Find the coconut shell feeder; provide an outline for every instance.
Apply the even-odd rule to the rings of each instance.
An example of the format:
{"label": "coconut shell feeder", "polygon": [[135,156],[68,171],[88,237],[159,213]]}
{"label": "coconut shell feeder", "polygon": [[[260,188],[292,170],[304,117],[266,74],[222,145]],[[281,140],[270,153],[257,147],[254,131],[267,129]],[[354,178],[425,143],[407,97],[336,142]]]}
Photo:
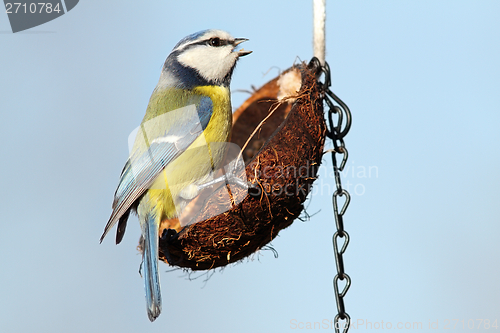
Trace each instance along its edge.
{"label": "coconut shell feeder", "polygon": [[[330,90],[330,69],[325,60],[325,34],[326,0],[313,0],[313,36],[314,56],[309,64],[302,63],[288,69],[253,93],[233,115],[232,142],[243,148],[241,154],[245,162],[244,172],[250,188],[231,187],[227,181],[195,208],[190,210],[197,212],[196,222],[181,228],[179,224],[171,224],[167,221],[160,226],[164,230],[159,242],[159,259],[170,265],[196,271],[212,269],[240,261],[262,248],[276,237],[281,230],[291,225],[300,215],[304,208],[303,204],[315,181],[324,153],[325,137],[331,139],[333,146],[331,153],[336,189],[332,195],[333,212],[336,228],[332,241],[337,274],[333,277],[333,286],[337,307],[337,313],[334,318],[335,331],[347,333],[350,327],[350,317],[345,309],[344,298],[351,284],[351,279],[344,269],[343,255],[347,248],[350,238],[343,225],[343,216],[350,201],[350,194],[342,187],[340,173],[346,164],[348,153],[343,140],[351,127],[351,114],[348,107]],[[222,213],[216,213],[216,208],[225,205],[227,209]],[[324,107],[325,105],[327,124],[325,120]],[[340,154],[340,163],[336,162]]]}
{"label": "coconut shell feeder", "polygon": [[[303,210],[303,204],[316,178],[323,154],[325,140],[326,128],[321,87],[317,80],[318,68],[311,63],[294,66],[260,88],[233,114],[232,142],[244,148],[242,152],[245,163],[246,176],[251,187],[240,191],[232,189],[232,196],[244,196],[243,201],[221,214],[214,216],[211,212],[211,207],[220,206],[227,193],[226,184],[222,184],[204,204],[200,214],[203,220],[185,227],[172,237],[165,237],[165,232],[160,241],[160,259],[171,265],[194,270],[206,270],[227,265],[239,261],[260,249],[274,239],[281,230],[291,225],[299,216]],[[257,127],[257,133],[247,141]]]}
{"label": "coconut shell feeder", "polygon": [[[161,235],[158,244],[159,259],[172,266],[194,271],[209,270],[235,263],[251,255],[264,247],[301,215],[308,195],[311,191],[325,153],[331,153],[336,188],[332,195],[333,211],[336,227],[332,240],[337,273],[333,279],[333,287],[338,311],[333,324],[337,333],[340,327],[347,333],[350,325],[350,317],[345,311],[343,299],[351,284],[350,278],[344,270],[343,256],[349,243],[349,236],[344,229],[343,216],[350,201],[349,193],[342,188],[340,173],[346,164],[348,153],[343,140],[351,126],[351,114],[348,108],[330,89],[330,69],[325,60],[325,12],[326,0],[313,0],[314,28],[314,56],[310,62],[297,64],[286,70],[257,90],[233,114],[232,135],[230,143],[211,142],[202,148],[209,153],[211,149],[225,149],[225,161],[216,164],[210,174],[203,175],[203,183],[194,182],[196,193],[187,185],[186,197],[182,196],[183,206],[177,211],[178,217],[161,221],[159,228]],[[156,280],[145,278],[149,320],[154,321],[160,312],[161,301],[157,276]],[[123,218],[119,217],[116,243],[121,242],[130,207]],[[112,215],[101,238],[101,242],[115,221]],[[324,152],[325,141],[327,137],[333,142],[333,149]],[[154,174],[151,169],[139,174],[143,180]],[[141,252],[144,241],[141,235],[138,248]],[[212,144],[222,144],[224,148],[213,148]],[[143,159],[156,157],[150,154]],[[336,158],[342,156],[338,164]]]}

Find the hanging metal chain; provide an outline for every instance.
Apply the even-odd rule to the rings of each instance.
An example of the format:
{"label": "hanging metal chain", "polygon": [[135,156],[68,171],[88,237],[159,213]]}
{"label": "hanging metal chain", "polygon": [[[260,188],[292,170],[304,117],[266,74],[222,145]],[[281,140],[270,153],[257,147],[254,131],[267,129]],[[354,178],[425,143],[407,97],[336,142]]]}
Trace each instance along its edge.
{"label": "hanging metal chain", "polygon": [[[333,280],[333,284],[337,307],[337,314],[334,319],[334,325],[336,333],[339,333],[341,328],[343,328],[343,333],[347,333],[350,327],[350,316],[346,313],[344,305],[344,298],[351,284],[351,280],[344,270],[343,254],[345,253],[349,242],[349,234],[344,230],[343,217],[350,202],[350,195],[341,185],[340,173],[345,167],[348,157],[348,153],[343,139],[349,131],[351,124],[351,114],[349,108],[330,89],[331,82],[330,69],[327,62],[323,66],[315,56],[309,63],[309,67],[315,70],[323,100],[328,110],[328,123],[326,136],[332,140],[334,147],[331,152],[336,188],[332,198],[334,216],[337,230],[334,234],[332,240],[337,272]],[[339,197],[345,197],[343,205],[339,212]],[[337,163],[337,154],[342,155],[342,160],[339,167]],[[324,83],[320,82],[319,78],[324,75]],[[339,283],[344,285],[342,288]]]}

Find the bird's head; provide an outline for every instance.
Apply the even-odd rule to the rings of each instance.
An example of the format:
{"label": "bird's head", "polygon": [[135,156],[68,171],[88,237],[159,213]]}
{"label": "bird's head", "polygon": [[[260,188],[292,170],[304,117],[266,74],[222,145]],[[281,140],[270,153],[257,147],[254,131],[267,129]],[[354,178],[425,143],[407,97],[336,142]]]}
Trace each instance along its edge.
{"label": "bird's head", "polygon": [[233,70],[239,57],[247,55],[252,52],[241,49],[236,51],[236,47],[241,43],[247,40],[246,38],[235,38],[225,31],[219,30],[204,30],[188,36],[179,41],[165,61],[160,82],[166,85],[188,88],[198,85],[206,85],[204,84],[229,86]]}

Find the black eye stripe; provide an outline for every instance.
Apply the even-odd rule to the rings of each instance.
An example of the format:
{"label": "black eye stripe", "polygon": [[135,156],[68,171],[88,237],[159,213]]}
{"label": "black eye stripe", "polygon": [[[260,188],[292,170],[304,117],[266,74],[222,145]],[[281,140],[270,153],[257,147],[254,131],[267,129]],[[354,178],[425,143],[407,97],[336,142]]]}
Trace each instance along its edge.
{"label": "black eye stripe", "polygon": [[217,46],[212,45],[211,42],[213,40],[218,37],[212,37],[214,38],[209,38],[198,42],[187,45],[187,46],[185,49],[189,48],[193,46],[200,45],[208,45],[214,47],[218,47],[227,45],[231,45],[235,42],[229,40],[217,38],[219,42]]}
{"label": "black eye stripe", "polygon": [[230,43],[228,40],[222,39],[218,37],[214,37],[209,39],[205,42],[210,46],[217,47],[224,46],[230,44]]}
{"label": "black eye stripe", "polygon": [[211,38],[208,42],[208,45],[215,47],[217,47],[221,46],[221,42],[220,38],[216,37],[215,38]]}

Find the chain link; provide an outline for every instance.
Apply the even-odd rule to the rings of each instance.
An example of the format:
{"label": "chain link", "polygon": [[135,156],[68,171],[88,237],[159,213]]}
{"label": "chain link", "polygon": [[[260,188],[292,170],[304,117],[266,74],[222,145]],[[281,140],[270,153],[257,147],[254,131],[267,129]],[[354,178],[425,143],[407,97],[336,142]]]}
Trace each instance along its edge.
{"label": "chain link", "polygon": [[[330,150],[332,159],[336,188],[332,198],[334,216],[337,230],[334,234],[332,240],[337,272],[333,280],[333,285],[337,308],[337,314],[334,319],[334,325],[336,333],[340,333],[340,330],[343,326],[343,333],[347,333],[350,327],[350,316],[346,313],[344,303],[344,298],[351,284],[351,280],[344,270],[344,265],[343,256],[349,243],[349,235],[344,229],[343,216],[350,202],[350,195],[342,186],[340,176],[340,172],[343,170],[348,158],[348,153],[343,139],[349,131],[351,126],[351,114],[349,108],[330,89],[331,82],[330,69],[328,63],[321,65],[318,59],[314,57],[309,63],[309,67],[315,71],[322,96],[324,102],[328,108],[328,123],[326,136],[332,140],[334,148]],[[339,212],[339,197],[346,197],[342,207]],[[337,161],[337,155],[342,155],[342,159],[339,167]],[[319,81],[320,76],[324,76],[324,83]]]}

